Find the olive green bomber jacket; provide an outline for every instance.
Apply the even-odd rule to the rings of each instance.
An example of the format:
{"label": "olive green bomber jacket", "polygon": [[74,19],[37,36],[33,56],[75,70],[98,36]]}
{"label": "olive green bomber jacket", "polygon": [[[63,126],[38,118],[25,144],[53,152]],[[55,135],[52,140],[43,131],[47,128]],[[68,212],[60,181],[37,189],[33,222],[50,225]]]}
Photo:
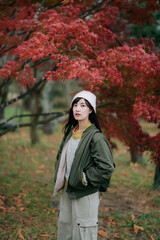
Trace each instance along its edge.
{"label": "olive green bomber jacket", "polygon": [[[98,132],[98,130],[94,124],[90,125],[83,133],[77,149],[76,150],[74,159],[72,165],[68,182],[67,189],[66,189],[69,199],[74,199],[78,198],[97,192],[102,184],[106,182],[111,176],[114,170],[113,155],[109,144],[106,138],[102,133]],[[72,130],[67,137],[68,138],[63,138],[60,148],[57,155],[55,166],[55,176],[54,181],[56,181],[57,174],[59,166],[61,155],[62,150],[67,141],[69,140],[72,134]],[[82,183],[82,176],[83,172],[86,174],[88,184],[86,187]]]}

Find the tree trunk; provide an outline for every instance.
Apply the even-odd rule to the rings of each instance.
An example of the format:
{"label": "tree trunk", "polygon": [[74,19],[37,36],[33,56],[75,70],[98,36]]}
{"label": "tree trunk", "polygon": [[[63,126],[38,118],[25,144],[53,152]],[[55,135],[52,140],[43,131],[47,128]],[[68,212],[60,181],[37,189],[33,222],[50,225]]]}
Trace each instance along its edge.
{"label": "tree trunk", "polygon": [[[47,113],[51,111],[52,108],[50,99],[50,95],[52,91],[53,87],[53,83],[51,82],[47,82],[47,85],[46,83],[41,94],[41,104],[43,109],[43,113]],[[53,124],[50,122],[47,123],[42,126],[42,128],[44,133],[47,134],[52,134],[53,132]],[[47,120],[49,117],[47,116],[43,116],[43,120]]]}
{"label": "tree trunk", "polygon": [[135,153],[132,149],[131,147],[130,149],[131,161],[132,163],[136,163],[137,161],[137,157]]}
{"label": "tree trunk", "polygon": [[135,151],[132,146],[130,146],[130,150],[131,160],[132,163],[142,162],[143,161],[143,157],[141,152],[138,150],[137,150],[136,154]]}
{"label": "tree trunk", "polygon": [[160,191],[160,165],[156,165],[155,170],[154,183],[154,189],[156,189],[156,190]]}
{"label": "tree trunk", "polygon": [[0,120],[1,122],[4,118],[4,109],[1,109],[0,112]]}
{"label": "tree trunk", "polygon": [[[0,95],[0,103],[2,104],[6,101],[8,93],[8,85],[7,87],[5,86],[2,90],[1,88]],[[0,110],[0,121],[4,120],[5,116],[4,115],[5,111],[4,108]]]}
{"label": "tree trunk", "polygon": [[65,83],[66,93],[66,97],[67,105],[69,106],[71,102],[72,96],[71,98],[70,94],[72,91],[71,85],[71,81],[66,81]]}
{"label": "tree trunk", "polygon": [[[40,102],[40,93],[39,91],[35,91],[32,95],[32,107],[31,105],[32,110],[32,114],[40,114],[42,112],[42,108]],[[40,141],[38,132],[36,124],[35,126],[34,123],[38,121],[39,116],[36,116],[31,118],[33,124],[30,128],[31,144],[33,145],[38,142]]]}

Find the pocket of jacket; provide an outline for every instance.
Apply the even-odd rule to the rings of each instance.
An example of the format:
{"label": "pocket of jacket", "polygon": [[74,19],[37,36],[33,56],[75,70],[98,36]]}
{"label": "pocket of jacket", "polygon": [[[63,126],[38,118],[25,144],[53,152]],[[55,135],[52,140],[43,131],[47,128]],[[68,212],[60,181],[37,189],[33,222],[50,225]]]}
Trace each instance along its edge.
{"label": "pocket of jacket", "polygon": [[76,189],[76,188],[79,189],[84,189],[86,186],[82,184],[83,172],[83,170],[79,171],[77,171],[77,174],[73,174],[73,176],[71,172],[70,175],[70,176],[68,181],[71,186]]}

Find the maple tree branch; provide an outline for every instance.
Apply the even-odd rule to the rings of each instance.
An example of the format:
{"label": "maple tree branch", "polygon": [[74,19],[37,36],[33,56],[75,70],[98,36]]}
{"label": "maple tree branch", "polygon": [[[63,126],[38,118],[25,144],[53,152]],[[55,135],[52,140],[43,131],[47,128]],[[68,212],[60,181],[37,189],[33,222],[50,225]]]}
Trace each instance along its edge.
{"label": "maple tree branch", "polygon": [[107,103],[97,106],[97,110],[98,109],[109,107],[124,107],[122,106],[126,107],[124,106],[130,106],[134,104],[134,102],[126,102],[128,103],[117,104],[113,104],[115,103],[109,104]]}
{"label": "maple tree branch", "polygon": [[10,79],[9,77],[6,81],[4,79],[3,81],[1,85],[0,86],[0,90],[2,88],[9,83]]}
{"label": "maple tree branch", "polygon": [[0,7],[5,7],[1,9],[0,10],[1,11],[3,11],[5,8],[10,7],[16,3],[16,1],[14,1],[10,3],[0,3]]}
{"label": "maple tree branch", "polygon": [[[35,15],[34,14],[34,19],[37,19],[42,11],[43,12],[44,12],[50,9],[60,6],[63,1],[63,0],[58,3],[54,4],[47,8],[44,8],[43,6],[46,1],[47,0],[42,0],[42,2],[37,11]],[[24,31],[16,35],[21,35],[25,33],[26,33],[25,37],[24,37],[23,41],[27,41],[29,38],[32,32],[33,34],[33,31],[31,30],[30,30],[26,32]],[[0,52],[0,56],[4,56],[2,55],[4,54],[12,49],[17,47],[18,46],[13,46],[9,48],[8,48],[1,53]],[[8,4],[2,4],[4,5],[8,7],[8,6],[12,6],[12,5],[17,2],[13,2]],[[4,47],[3,47],[4,49],[6,48]],[[1,3],[0,5],[2,5]]]}
{"label": "maple tree branch", "polygon": [[11,16],[9,17],[13,18],[16,12],[16,7],[11,14]]}
{"label": "maple tree branch", "polygon": [[4,47],[0,50],[5,49],[3,52],[0,53],[0,57],[1,56],[10,50],[17,47],[18,46],[11,46],[10,48],[4,49],[6,48]]}
{"label": "maple tree branch", "polygon": [[[4,108],[11,104],[12,104],[18,101],[23,98],[27,95],[34,91],[36,89],[41,85],[41,88],[46,82],[46,78],[43,78],[40,80],[36,83],[35,83],[33,87],[29,88],[28,89],[25,93],[20,94],[18,97],[14,98],[7,102],[2,103],[0,106],[0,111]],[[43,61],[38,61],[34,63],[31,67],[33,67],[38,66],[36,65],[43,63],[41,62],[46,61],[49,59],[47,58],[45,59],[41,60]],[[8,83],[10,79],[9,77],[8,80],[2,84],[0,88],[7,84],[8,84]],[[55,65],[53,69],[56,69],[56,67]],[[24,63],[22,67],[21,70],[24,66]]]}
{"label": "maple tree branch", "polygon": [[[4,108],[4,107],[17,101],[22,98],[26,95],[32,91],[32,89],[31,89],[25,93],[21,95],[17,98],[13,99],[12,100],[7,102],[0,105],[0,110]],[[46,0],[42,0],[41,5],[38,9],[34,17],[35,19],[38,18],[42,10],[44,9],[42,5],[46,2]],[[27,41],[30,36],[32,32],[30,29],[29,31],[27,31],[25,36],[23,40],[23,41]],[[17,47],[18,46],[13,46],[3,51],[0,55],[1,56],[5,53],[13,48]],[[10,79],[7,79],[7,81],[5,81],[1,84],[0,89],[6,85],[7,85]],[[34,67],[39,64],[43,62],[44,61],[49,60],[47,59],[44,60],[40,62],[39,61],[32,65],[34,66],[31,67]],[[39,86],[40,83],[38,83],[34,85],[33,89],[34,89],[38,86]],[[15,61],[18,61],[19,57],[17,55],[15,58]],[[25,62],[22,66],[21,70],[22,70],[25,64]]]}
{"label": "maple tree branch", "polygon": [[[27,117],[42,116],[49,116],[56,115],[60,114],[61,116],[62,112],[48,112],[50,113],[46,113],[34,114],[25,114],[15,115],[6,120],[4,123],[0,123],[0,127],[4,126],[3,125],[16,118],[23,118]],[[69,112],[67,111],[63,111],[67,113]]]}
{"label": "maple tree branch", "polygon": [[[37,66],[38,65],[39,65],[44,62],[50,60],[50,55],[49,57],[37,60],[33,63],[34,62],[30,62],[34,64],[30,64],[30,67],[33,68]],[[28,62],[29,62],[29,61],[28,60]]]}
{"label": "maple tree branch", "polygon": [[[39,7],[38,8],[38,9],[33,18],[34,19],[38,19],[39,16],[42,11],[46,11],[45,10],[43,6],[45,4],[46,0],[42,0],[42,1]],[[27,41],[28,40],[30,36],[33,31],[32,30],[28,30],[30,31],[27,31],[24,37],[23,41]],[[1,53],[0,56],[1,56],[5,53],[13,48],[17,47],[18,46],[13,46],[9,48],[8,48]],[[17,62],[18,58],[18,57],[16,57],[15,59]],[[9,6],[9,4],[5,4],[8,6]],[[26,32],[22,32],[22,34],[24,33]],[[12,4],[15,3],[14,1]]]}
{"label": "maple tree branch", "polygon": [[126,128],[124,122],[123,124],[121,120],[120,122],[120,119],[116,116],[112,114],[99,113],[99,115],[106,116],[111,118],[116,121],[127,137],[131,142],[135,142],[134,138],[132,138],[129,134],[129,133]]}
{"label": "maple tree branch", "polygon": [[26,92],[20,95],[15,98],[12,99],[7,102],[1,104],[0,106],[0,110],[1,110],[7,106],[14,103],[23,98],[27,95],[31,93],[31,92],[37,88],[43,83],[46,81],[46,77],[45,79],[42,79],[36,83],[33,87],[29,88]]}
{"label": "maple tree branch", "polygon": [[[39,121],[35,122],[24,123],[20,124],[7,125],[7,121],[8,123],[11,119],[11,118],[9,119],[5,122],[1,124],[0,123],[0,127],[3,131],[0,134],[0,136],[2,136],[9,132],[14,131],[19,128],[24,127],[28,127],[36,125],[43,125],[62,116],[66,116],[64,115],[68,114],[68,111],[63,111],[65,112],[57,112],[41,114],[30,114],[15,116],[17,115],[13,116],[16,117],[25,116],[23,117],[32,116],[45,116],[49,115],[47,116],[54,115],[52,116],[51,117],[44,120]],[[12,118],[13,120],[13,117]]]}
{"label": "maple tree branch", "polygon": [[124,46],[124,45],[118,38],[114,32],[115,36],[115,40],[118,42],[119,46]]}
{"label": "maple tree branch", "polygon": [[[80,18],[83,19],[90,15],[92,15],[96,13],[97,12],[101,11],[103,3],[107,0],[101,0],[97,2],[99,3],[95,5],[94,5],[90,8],[86,10],[79,15]],[[106,6],[110,5],[114,0],[110,0],[110,1],[106,3]]]}
{"label": "maple tree branch", "polygon": [[[39,7],[38,8],[37,12],[36,13],[33,18],[34,19],[38,19],[38,18],[40,14],[44,9],[44,7],[43,6],[46,1],[47,0],[42,0],[42,1]],[[27,31],[27,32],[23,40],[23,41],[27,41],[28,40],[30,36],[33,31],[31,30]]]}
{"label": "maple tree branch", "polygon": [[[79,17],[83,19],[84,18],[95,13],[99,11],[101,11],[103,3],[107,0],[102,0],[96,5],[94,5],[90,8],[79,15]],[[118,42],[119,46],[123,46],[123,43],[120,41],[116,35],[115,33],[115,40]],[[107,7],[109,5],[113,2],[115,1],[113,0],[109,0],[111,1],[107,2],[105,6]]]}
{"label": "maple tree branch", "polygon": [[55,8],[61,5],[63,1],[64,0],[59,1],[58,3],[54,4],[49,7],[44,9],[44,11],[54,8]]}

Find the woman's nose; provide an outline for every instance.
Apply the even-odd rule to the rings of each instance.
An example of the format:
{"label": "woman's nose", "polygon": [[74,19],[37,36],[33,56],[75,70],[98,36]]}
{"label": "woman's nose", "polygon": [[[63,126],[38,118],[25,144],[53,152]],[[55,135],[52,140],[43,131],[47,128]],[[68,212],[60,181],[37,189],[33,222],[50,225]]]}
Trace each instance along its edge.
{"label": "woman's nose", "polygon": [[80,110],[80,106],[78,104],[76,107],[76,111],[79,111]]}

